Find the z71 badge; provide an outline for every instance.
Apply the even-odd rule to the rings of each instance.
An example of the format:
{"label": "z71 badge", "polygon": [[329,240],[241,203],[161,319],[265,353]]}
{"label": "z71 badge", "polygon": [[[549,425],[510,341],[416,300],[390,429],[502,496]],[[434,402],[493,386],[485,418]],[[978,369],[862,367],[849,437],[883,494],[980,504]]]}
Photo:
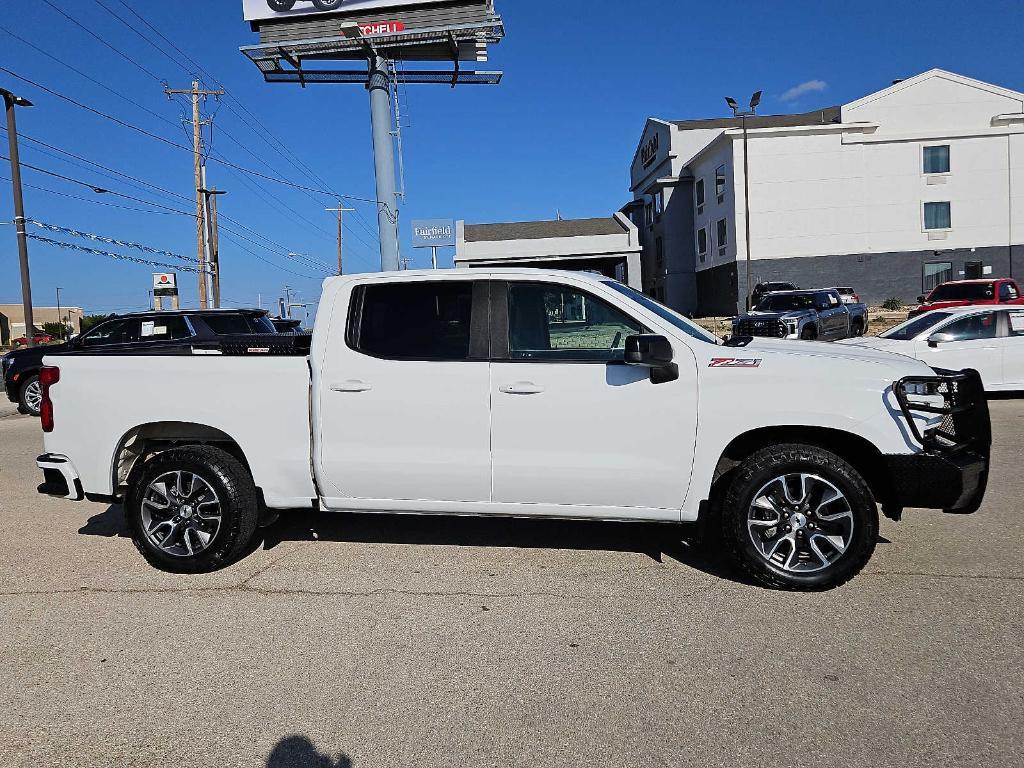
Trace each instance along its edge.
{"label": "z71 badge", "polygon": [[714,368],[760,368],[763,359],[747,359],[725,358],[716,358],[711,360],[709,367]]}

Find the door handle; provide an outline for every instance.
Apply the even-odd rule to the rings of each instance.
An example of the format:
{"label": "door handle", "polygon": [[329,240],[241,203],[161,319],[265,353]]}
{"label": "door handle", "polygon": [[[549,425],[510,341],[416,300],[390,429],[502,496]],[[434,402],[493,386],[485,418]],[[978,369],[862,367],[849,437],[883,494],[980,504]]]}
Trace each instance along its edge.
{"label": "door handle", "polygon": [[500,392],[513,395],[531,395],[543,393],[545,391],[544,387],[538,385],[531,382],[517,382],[513,384],[500,387]]}
{"label": "door handle", "polygon": [[330,387],[331,391],[342,393],[358,393],[370,391],[373,386],[358,380],[349,380],[344,382],[332,384]]}

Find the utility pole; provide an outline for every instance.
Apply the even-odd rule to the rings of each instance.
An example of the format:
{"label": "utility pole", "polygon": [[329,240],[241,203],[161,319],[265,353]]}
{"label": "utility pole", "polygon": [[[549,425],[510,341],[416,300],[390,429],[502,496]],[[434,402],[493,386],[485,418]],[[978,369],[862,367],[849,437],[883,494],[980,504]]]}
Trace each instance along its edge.
{"label": "utility pole", "polygon": [[402,257],[400,260],[400,270],[404,271],[408,271],[411,261],[411,259],[407,257]]}
{"label": "utility pole", "polygon": [[165,94],[169,97],[176,95],[190,95],[192,100],[193,128],[194,170],[196,196],[196,214],[197,256],[199,264],[199,307],[205,310],[208,306],[207,274],[206,263],[206,242],[202,173],[203,160],[202,155],[202,128],[203,122],[201,118],[200,100],[212,96],[218,97],[225,92],[221,90],[201,90],[199,80],[193,80],[191,89],[186,90],[165,88]]}
{"label": "utility pole", "polygon": [[214,308],[221,308],[221,297],[220,280],[221,276],[219,254],[219,229],[217,215],[217,197],[227,193],[226,191],[206,188],[206,170],[204,166],[202,175],[203,187],[200,191],[204,194],[207,229],[207,237],[209,256],[209,269],[212,279],[213,304]]}
{"label": "utility pole", "polygon": [[345,212],[352,212],[356,209],[346,207],[339,201],[338,207],[324,209],[328,212],[336,212],[338,225],[337,244],[338,268],[338,276],[344,275],[343,268],[343,216]]}
{"label": "utility pole", "polygon": [[[285,308],[287,312],[287,318],[291,320],[291,307],[292,303],[291,298],[291,288],[287,284],[284,288],[285,292]],[[286,317],[282,313],[282,318]]]}
{"label": "utility pole", "polygon": [[23,299],[23,311],[25,320],[27,345],[31,347],[35,345],[34,323],[26,230],[26,223],[22,191],[20,160],[15,113],[15,107],[33,107],[31,102],[4,89],[0,89],[0,95],[4,100],[6,111],[14,205]]}

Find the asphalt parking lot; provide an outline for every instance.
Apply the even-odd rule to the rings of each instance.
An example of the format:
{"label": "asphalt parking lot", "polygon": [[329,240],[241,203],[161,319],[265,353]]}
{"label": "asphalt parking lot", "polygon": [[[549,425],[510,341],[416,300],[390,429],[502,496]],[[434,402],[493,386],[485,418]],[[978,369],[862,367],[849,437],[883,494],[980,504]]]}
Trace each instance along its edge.
{"label": "asphalt parking lot", "polygon": [[992,402],[996,443],[991,491],[982,511],[970,518],[911,511],[900,525],[883,520],[882,541],[866,572],[843,589],[821,594],[782,594],[739,583],[704,553],[689,549],[668,528],[588,523],[302,515],[273,527],[259,550],[229,569],[211,576],[175,577],[148,568],[125,537],[119,509],[40,498],[34,460],[43,443],[37,422],[0,405],[0,764],[7,766],[545,766],[907,766],[1018,766],[1024,764],[1024,520],[1024,399]]}

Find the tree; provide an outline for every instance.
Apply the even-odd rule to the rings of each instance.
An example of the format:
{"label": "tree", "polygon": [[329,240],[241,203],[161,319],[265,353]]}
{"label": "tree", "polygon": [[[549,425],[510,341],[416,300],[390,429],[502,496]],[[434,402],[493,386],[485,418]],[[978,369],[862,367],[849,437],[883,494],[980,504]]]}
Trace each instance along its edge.
{"label": "tree", "polygon": [[43,324],[43,332],[51,337],[63,339],[67,334],[67,328],[63,323],[57,322],[47,322]]}

